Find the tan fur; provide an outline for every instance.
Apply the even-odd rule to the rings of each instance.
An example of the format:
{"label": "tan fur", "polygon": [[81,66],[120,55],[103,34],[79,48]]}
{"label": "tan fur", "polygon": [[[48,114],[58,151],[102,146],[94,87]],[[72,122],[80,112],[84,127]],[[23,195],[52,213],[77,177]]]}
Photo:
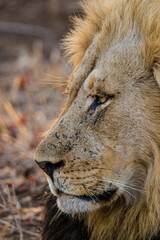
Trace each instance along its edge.
{"label": "tan fur", "polygon": [[[65,166],[55,171],[53,175],[54,179],[54,187],[50,186],[57,196],[57,203],[60,209],[65,212],[85,216],[85,220],[91,235],[91,240],[149,240],[160,231],[160,0],[89,0],[82,3],[85,14],[84,18],[75,18],[75,26],[65,39],[64,44],[69,61],[73,64],[74,70],[69,83],[69,99],[65,108],[54,126],[38,147],[35,157],[37,161],[49,161],[54,164],[60,161],[65,160]],[[87,202],[80,200],[74,196],[85,195],[93,197],[117,186],[118,190],[107,202]],[[90,109],[97,96],[103,96],[103,94],[114,97],[92,110]]]}
{"label": "tan fur", "polygon": [[94,75],[92,75],[89,82],[88,87],[90,89],[92,89],[95,81],[95,79]]}

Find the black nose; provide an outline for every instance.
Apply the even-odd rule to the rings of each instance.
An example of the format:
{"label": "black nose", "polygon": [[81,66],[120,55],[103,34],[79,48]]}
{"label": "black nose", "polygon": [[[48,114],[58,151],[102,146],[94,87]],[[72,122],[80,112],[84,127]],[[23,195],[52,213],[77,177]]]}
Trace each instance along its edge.
{"label": "black nose", "polygon": [[35,160],[36,162],[43,171],[50,176],[50,177],[53,181],[53,174],[55,170],[60,168],[64,166],[65,164],[66,163],[62,160],[54,164],[50,162],[47,161],[39,162]]}

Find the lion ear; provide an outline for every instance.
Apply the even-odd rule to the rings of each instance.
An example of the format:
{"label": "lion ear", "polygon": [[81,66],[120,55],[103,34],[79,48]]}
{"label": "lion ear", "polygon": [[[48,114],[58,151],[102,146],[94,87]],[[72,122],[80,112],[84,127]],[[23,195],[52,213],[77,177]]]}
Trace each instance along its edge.
{"label": "lion ear", "polygon": [[154,76],[160,87],[160,65],[158,68],[154,68],[153,70],[154,74]]}

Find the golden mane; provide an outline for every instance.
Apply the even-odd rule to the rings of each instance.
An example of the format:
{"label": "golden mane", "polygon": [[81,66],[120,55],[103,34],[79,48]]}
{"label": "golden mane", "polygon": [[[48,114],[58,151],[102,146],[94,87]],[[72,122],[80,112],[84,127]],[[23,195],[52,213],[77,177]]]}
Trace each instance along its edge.
{"label": "golden mane", "polygon": [[69,61],[74,67],[78,66],[82,59],[87,49],[93,40],[97,38],[96,42],[99,46],[100,51],[102,51],[104,47],[104,42],[106,46],[106,40],[110,45],[113,40],[118,41],[124,37],[127,32],[139,34],[142,42],[143,52],[148,67],[152,68],[154,64],[160,64],[160,4],[159,0],[111,0],[89,0],[85,1],[81,4],[84,12],[84,17],[74,17],[74,29],[69,32],[65,39],[63,43],[66,55],[69,57]]}

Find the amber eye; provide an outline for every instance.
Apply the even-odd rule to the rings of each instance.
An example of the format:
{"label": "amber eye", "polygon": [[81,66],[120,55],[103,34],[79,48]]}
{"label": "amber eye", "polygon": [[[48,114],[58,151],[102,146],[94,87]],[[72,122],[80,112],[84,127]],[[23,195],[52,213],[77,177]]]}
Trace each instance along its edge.
{"label": "amber eye", "polygon": [[100,96],[96,95],[95,97],[95,101],[98,105],[103,104],[106,102],[108,102],[106,101],[113,98],[113,95],[106,94],[108,95]]}
{"label": "amber eye", "polygon": [[101,96],[96,96],[96,100],[98,104],[102,104],[106,102],[107,101],[107,97],[106,96],[100,97]]}

